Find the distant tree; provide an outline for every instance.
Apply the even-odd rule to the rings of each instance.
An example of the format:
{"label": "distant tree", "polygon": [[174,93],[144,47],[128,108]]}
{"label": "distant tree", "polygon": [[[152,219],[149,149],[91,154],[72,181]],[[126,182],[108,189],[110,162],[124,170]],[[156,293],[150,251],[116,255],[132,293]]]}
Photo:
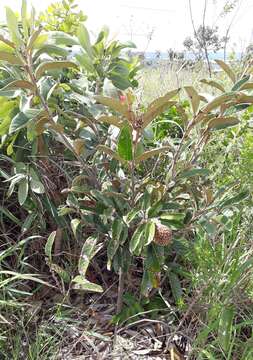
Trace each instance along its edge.
{"label": "distant tree", "polygon": [[[212,73],[211,70],[211,66],[209,56],[210,51],[215,52],[223,48],[228,41],[228,32],[225,37],[219,37],[218,30],[218,26],[210,26],[205,24],[206,13],[207,9],[207,0],[205,0],[204,5],[202,20],[202,24],[197,28],[196,27],[193,18],[191,0],[189,0],[189,4],[190,16],[192,24],[194,34],[193,38],[188,37],[184,40],[183,44],[188,51],[192,51],[197,59],[205,59],[207,63],[209,73],[210,77]],[[229,12],[230,8],[222,11]]]}
{"label": "distant tree", "polygon": [[225,37],[220,38],[218,34],[218,27],[213,27],[200,25],[195,34],[194,38],[188,37],[184,40],[183,45],[188,51],[192,51],[195,56],[198,60],[202,59],[206,59],[208,65],[208,69],[211,77],[211,68],[209,56],[209,52],[216,52],[224,47]]}
{"label": "distant tree", "polygon": [[167,50],[168,57],[170,61],[179,60],[184,60],[184,52],[176,51],[170,48],[170,49]]}

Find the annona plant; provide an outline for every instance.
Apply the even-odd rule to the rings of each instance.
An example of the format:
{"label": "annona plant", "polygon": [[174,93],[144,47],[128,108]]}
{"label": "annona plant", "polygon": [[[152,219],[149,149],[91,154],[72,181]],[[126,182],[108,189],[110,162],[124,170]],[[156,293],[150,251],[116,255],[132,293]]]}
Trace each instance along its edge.
{"label": "annona plant", "polygon": [[[136,105],[133,93],[129,90],[121,100],[97,95],[95,100],[104,106],[104,115],[97,117],[97,122],[109,125],[107,137],[104,144],[97,145],[97,153],[94,159],[99,170],[98,177],[99,186],[96,190],[90,185],[85,176],[79,176],[73,180],[66,207],[62,208],[62,213],[67,212],[76,213],[78,226],[85,229],[94,223],[95,233],[94,243],[107,243],[107,265],[109,269],[113,268],[120,276],[119,294],[122,294],[124,276],[129,270],[131,259],[141,259],[143,263],[143,274],[141,288],[142,293],[147,296],[152,288],[158,288],[160,284],[160,272],[166,268],[166,259],[174,242],[178,241],[188,232],[192,232],[198,222],[208,230],[212,232],[212,219],[215,213],[220,213],[225,208],[248,196],[248,191],[244,190],[234,197],[226,191],[214,193],[208,179],[210,174],[199,162],[199,156],[212,136],[213,131],[236,125],[240,120],[238,110],[234,111],[238,105],[247,106],[253,102],[253,97],[245,92],[235,90],[214,98],[209,102],[192,87],[187,85],[184,89],[190,100],[192,110],[187,112],[178,99],[179,89],[172,90],[162,97],[153,101],[144,112]],[[183,132],[181,138],[169,137],[157,145],[153,140],[153,120],[167,109],[175,107],[181,115],[183,126]],[[170,273],[171,285],[178,300],[176,288],[178,283],[176,274]],[[119,297],[118,311],[121,307],[121,301]]]}
{"label": "annona plant", "polygon": [[[9,179],[12,188],[18,183],[19,200],[26,210],[32,211],[27,194],[32,198],[44,217],[44,208],[52,214],[55,222],[53,231],[46,242],[45,251],[50,269],[61,277],[63,292],[65,283],[70,283],[72,288],[94,291],[102,291],[101,286],[88,280],[87,271],[91,260],[102,248],[106,247],[108,269],[120,273],[118,311],[121,309],[125,275],[133,262],[141,262],[143,266],[141,293],[148,296],[152,288],[159,288],[161,272],[166,271],[169,275],[171,287],[178,301],[178,276],[165,265],[171,249],[186,234],[192,233],[198,221],[210,229],[213,214],[247,196],[247,190],[233,197],[224,192],[214,193],[208,181],[209,172],[199,160],[202,149],[206,146],[214,130],[236,125],[240,120],[238,112],[230,114],[239,105],[247,106],[253,102],[253,96],[246,90],[234,89],[214,98],[210,101],[190,86],[184,88],[191,102],[191,112],[184,108],[177,95],[183,89],[176,89],[153,101],[144,111],[129,88],[134,85],[132,79],[136,72],[121,56],[122,44],[107,41],[107,31],[102,31],[95,44],[91,45],[88,32],[82,24],[78,29],[77,37],[58,31],[47,32],[40,28],[36,28],[34,14],[29,19],[26,15],[26,5],[23,1],[22,26],[10,8],[6,10],[8,30],[0,39],[3,47],[0,52],[2,84],[1,93],[6,110],[0,124],[0,131],[2,135],[2,146],[13,159],[15,172]],[[82,247],[78,268],[79,274],[73,278],[66,270],[54,261],[53,250],[58,248],[65,232],[70,238],[70,228],[77,244],[87,238]],[[154,142],[153,121],[168,108],[176,109],[182,120],[180,136],[168,137]],[[67,173],[65,182],[61,192],[51,189],[47,178],[52,171],[49,161],[52,155],[63,156],[63,162],[71,167],[71,176]],[[90,90],[101,93],[101,84],[107,77],[121,90],[126,89],[119,99],[99,95],[91,96]],[[73,46],[78,46],[79,54],[73,53]],[[47,168],[47,176],[41,176]],[[38,194],[37,188],[44,189]],[[94,90],[94,81],[98,86]]]}
{"label": "annona plant", "polygon": [[[18,199],[26,217],[21,230],[22,234],[32,228],[42,234],[57,228],[57,234],[63,232],[62,240],[57,236],[60,243],[68,232],[69,227],[65,220],[57,214],[57,206],[64,202],[66,197],[61,191],[71,180],[67,172],[71,168],[74,173],[81,167],[83,172],[90,177],[92,183],[97,187],[96,170],[88,160],[94,152],[94,147],[104,136],[104,127],[94,123],[94,117],[100,110],[91,99],[93,84],[89,81],[89,77],[94,78],[94,73],[81,70],[75,57],[76,53],[85,54],[85,50],[81,44],[82,36],[89,36],[86,29],[80,24],[77,30],[79,38],[59,30],[49,31],[38,25],[33,8],[28,16],[26,2],[22,2],[21,19],[10,8],[6,7],[6,24],[2,28],[0,39],[0,101],[1,105],[0,120],[1,152],[9,157],[4,156],[1,166],[1,176],[10,187],[7,196],[13,196],[17,190]],[[134,80],[134,67],[125,60],[121,59],[121,51],[124,46],[114,41],[107,53],[110,58],[110,50],[114,51],[110,61],[103,70],[103,75],[99,82],[107,76],[107,66],[111,65],[108,77],[112,75],[115,67],[125,61],[132,73],[125,71],[122,75],[123,82]],[[64,272],[57,264],[53,264],[49,261],[50,268],[61,276]],[[8,211],[4,211],[5,215],[9,220],[18,219]],[[68,161],[67,170],[63,168],[64,161]],[[118,73],[117,81],[121,80],[121,73]],[[38,216],[33,216],[36,210]],[[67,238],[72,239],[70,233]]]}

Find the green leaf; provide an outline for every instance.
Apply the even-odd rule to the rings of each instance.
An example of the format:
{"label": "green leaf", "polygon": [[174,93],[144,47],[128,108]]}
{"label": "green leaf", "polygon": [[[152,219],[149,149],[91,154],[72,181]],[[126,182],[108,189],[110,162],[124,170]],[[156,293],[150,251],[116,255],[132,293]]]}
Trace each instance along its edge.
{"label": "green leaf", "polygon": [[27,48],[28,50],[32,50],[34,46],[35,46],[42,42],[41,41],[41,39],[43,44],[45,39],[45,42],[48,38],[47,34],[42,34],[41,36],[42,27],[39,27],[37,30],[32,33],[28,41]]}
{"label": "green leaf", "polygon": [[45,100],[48,100],[48,96],[49,97],[53,87],[54,87],[56,83],[52,77],[42,77],[38,82],[37,84],[41,95],[42,95]]}
{"label": "green leaf", "polygon": [[22,0],[21,15],[22,24],[23,28],[24,35],[27,39],[28,37],[28,27],[27,10],[27,4],[26,0]]}
{"label": "green leaf", "polygon": [[56,235],[56,231],[53,231],[49,236],[45,245],[45,254],[48,258],[51,263],[52,261],[52,250],[53,244],[55,240]]}
{"label": "green leaf", "polygon": [[49,39],[50,44],[59,45],[64,45],[68,46],[79,45],[77,39],[66,33],[62,31],[52,31],[48,33]]}
{"label": "green leaf", "polygon": [[65,283],[69,283],[71,281],[71,277],[69,273],[64,269],[57,264],[53,263],[51,263],[50,266],[50,270],[58,274],[62,281],[67,282]]}
{"label": "green leaf", "polygon": [[77,219],[72,219],[71,222],[71,228],[76,239],[77,232],[77,229],[80,224],[81,220],[80,222],[80,219],[75,218]]}
{"label": "green leaf", "polygon": [[31,227],[33,225],[36,218],[38,214],[36,212],[32,212],[34,213],[29,214],[26,218],[22,225],[21,229],[21,233],[23,234],[27,232]]}
{"label": "green leaf", "polygon": [[12,41],[17,45],[21,45],[22,41],[21,42],[21,37],[18,28],[18,20],[15,14],[10,7],[6,7],[6,19],[9,32],[11,36]]}
{"label": "green leaf", "polygon": [[22,128],[26,126],[26,125],[30,119],[30,118],[26,116],[23,112],[20,112],[13,118],[10,125],[9,132],[11,134]]}
{"label": "green leaf", "polygon": [[220,318],[219,326],[218,331],[218,339],[221,346],[224,352],[226,353],[229,351],[231,344],[232,334],[233,328],[232,330],[233,321],[235,314],[235,310],[231,307],[229,308],[224,308],[222,311]]}
{"label": "green leaf", "polygon": [[245,199],[249,196],[249,191],[247,190],[243,190],[245,191],[241,191],[238,195],[233,196],[230,198],[225,199],[220,205],[221,208],[224,207],[233,205],[240,202]]}
{"label": "green leaf", "polygon": [[137,216],[137,214],[138,216],[140,212],[134,208],[134,209],[131,210],[128,214],[123,217],[123,218],[125,222],[125,223],[130,224]]}
{"label": "green leaf", "polygon": [[45,192],[44,186],[41,182],[37,174],[32,167],[31,169],[30,167],[30,182],[31,190],[36,193],[39,194],[41,194]]}
{"label": "green leaf", "polygon": [[22,222],[14,215],[10,212],[7,208],[0,206],[0,213],[2,213],[4,215],[10,220],[14,223],[18,225],[18,226],[22,226]]}
{"label": "green leaf", "polygon": [[78,275],[72,280],[73,284],[74,282],[73,289],[82,290],[89,292],[96,292],[100,293],[103,292],[103,288],[100,285],[96,284],[93,283],[84,278],[80,275]]}
{"label": "green leaf", "polygon": [[47,44],[43,46],[38,50],[37,50],[34,56],[36,58],[37,58],[41,55],[45,53],[49,55],[54,55],[64,57],[68,56],[69,52],[69,51],[61,47],[54,45]]}
{"label": "green leaf", "polygon": [[113,72],[112,71],[108,77],[112,82],[115,87],[121,90],[125,90],[133,85],[131,83],[126,77],[120,75],[120,74]]}
{"label": "green leaf", "polygon": [[0,61],[5,61],[13,65],[22,65],[22,61],[15,55],[7,52],[5,51],[0,51]]}
{"label": "green leaf", "polygon": [[19,204],[22,206],[25,202],[27,198],[28,194],[28,180],[26,179],[24,179],[20,181],[18,188],[18,196]]}
{"label": "green leaf", "polygon": [[211,120],[208,124],[208,128],[214,130],[218,130],[233,126],[237,125],[239,123],[239,119],[236,117],[230,116],[232,117],[218,117]]}
{"label": "green leaf", "polygon": [[45,191],[44,185],[39,181],[38,181],[31,179],[30,183],[31,187],[31,190],[36,193],[39,194],[43,194]]}
{"label": "green leaf", "polygon": [[[11,51],[9,52],[13,52],[13,49],[17,48],[16,47],[14,43],[7,39],[2,35],[0,33],[0,41],[4,43],[4,44],[8,46],[3,46],[5,47],[1,50],[5,50],[4,49],[8,52]],[[2,43],[1,45],[3,45]]]}
{"label": "green leaf", "polygon": [[92,46],[91,46],[89,34],[86,28],[83,24],[80,24],[77,30],[77,36],[80,43],[83,48],[87,53],[92,60],[93,56]]}
{"label": "green leaf", "polygon": [[237,82],[236,82],[232,88],[232,91],[236,91],[241,89],[244,84],[247,83],[250,78],[250,75],[247,75],[245,76]]}
{"label": "green leaf", "polygon": [[138,248],[141,242],[142,238],[144,235],[145,228],[145,224],[140,224],[142,225],[139,225],[133,234],[129,244],[129,249],[131,253],[136,253],[136,251]]}
{"label": "green leaf", "polygon": [[117,146],[118,153],[121,158],[125,160],[130,161],[133,159],[133,155],[132,138],[132,133],[131,129],[129,125],[125,125],[121,130],[120,133]]}
{"label": "green leaf", "polygon": [[123,244],[127,237],[128,233],[127,228],[123,222],[121,218],[115,218],[112,224],[112,235],[107,247],[108,267],[110,269],[111,262],[118,249],[121,243],[122,244]]}
{"label": "green leaf", "polygon": [[200,169],[195,169],[187,170],[183,171],[180,175],[180,178],[188,178],[196,176],[208,176],[209,174],[209,170],[204,168]]}
{"label": "green leaf", "polygon": [[147,248],[147,254],[146,258],[144,262],[144,268],[151,272],[156,273],[161,271],[161,267],[160,263],[161,259],[159,259],[159,255],[157,251],[155,250],[158,249],[154,246],[152,245]]}
{"label": "green leaf", "polygon": [[26,126],[30,119],[36,118],[39,115],[43,112],[41,109],[27,109],[22,112],[19,112],[12,120],[10,125],[9,132],[11,134],[22,128]]}
{"label": "green leaf", "polygon": [[94,66],[92,61],[88,55],[84,53],[80,54],[75,55],[76,60],[78,61],[81,67],[85,69],[88,73],[95,73],[96,75],[96,70]]}
{"label": "green leaf", "polygon": [[173,297],[177,305],[182,298],[183,294],[183,293],[180,281],[177,274],[173,272],[169,271],[168,274],[169,281]]}
{"label": "green leaf", "polygon": [[79,260],[78,269],[80,274],[84,277],[85,275],[91,260],[101,248],[102,244],[97,244],[98,239],[99,238],[95,235],[88,237],[85,241],[82,248]]}
{"label": "green leaf", "polygon": [[144,240],[143,245],[146,246],[150,244],[153,241],[155,233],[155,223],[152,221],[150,221],[146,223],[145,227]]}
{"label": "green leaf", "polygon": [[46,71],[63,69],[64,68],[71,68],[78,69],[78,67],[75,63],[68,61],[46,61],[48,62],[41,63],[37,68],[35,72],[35,75],[36,79],[39,79]]}

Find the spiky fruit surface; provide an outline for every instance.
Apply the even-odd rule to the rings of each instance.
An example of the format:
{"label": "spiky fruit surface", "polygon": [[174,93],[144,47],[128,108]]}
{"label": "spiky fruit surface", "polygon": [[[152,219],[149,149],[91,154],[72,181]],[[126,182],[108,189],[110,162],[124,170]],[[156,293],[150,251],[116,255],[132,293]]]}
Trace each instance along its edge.
{"label": "spiky fruit surface", "polygon": [[159,245],[164,246],[165,246],[171,243],[172,239],[172,230],[168,228],[168,227],[161,224],[156,224],[155,234],[154,238],[154,242]]}

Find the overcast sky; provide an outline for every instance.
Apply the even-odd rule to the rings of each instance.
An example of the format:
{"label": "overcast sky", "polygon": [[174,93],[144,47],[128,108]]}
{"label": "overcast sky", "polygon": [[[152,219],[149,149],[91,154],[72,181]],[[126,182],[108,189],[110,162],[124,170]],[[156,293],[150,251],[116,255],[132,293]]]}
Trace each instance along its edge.
{"label": "overcast sky", "polygon": [[[165,51],[170,48],[182,49],[182,43],[185,37],[192,34],[192,27],[190,19],[188,0],[76,0],[80,7],[88,16],[87,27],[95,33],[104,25],[109,25],[112,34],[117,36],[121,40],[132,40],[136,43],[139,50],[146,50],[151,51],[158,50]],[[240,5],[234,20],[231,32],[231,40],[230,45],[236,44],[239,51],[245,48],[250,41],[253,41],[253,0],[239,0]],[[225,30],[233,17],[234,13],[224,18],[218,18],[225,0],[208,0],[207,14],[206,23],[213,25],[214,23],[220,26],[220,35],[224,35]],[[196,26],[202,24],[202,19],[204,0],[192,0],[192,4],[194,19]],[[19,11],[22,0],[0,0],[0,19],[3,20],[5,11],[4,9],[6,5],[10,7],[15,11]],[[30,0],[33,4],[38,12],[45,9],[54,0]],[[152,37],[151,41],[148,40],[150,32]]]}

